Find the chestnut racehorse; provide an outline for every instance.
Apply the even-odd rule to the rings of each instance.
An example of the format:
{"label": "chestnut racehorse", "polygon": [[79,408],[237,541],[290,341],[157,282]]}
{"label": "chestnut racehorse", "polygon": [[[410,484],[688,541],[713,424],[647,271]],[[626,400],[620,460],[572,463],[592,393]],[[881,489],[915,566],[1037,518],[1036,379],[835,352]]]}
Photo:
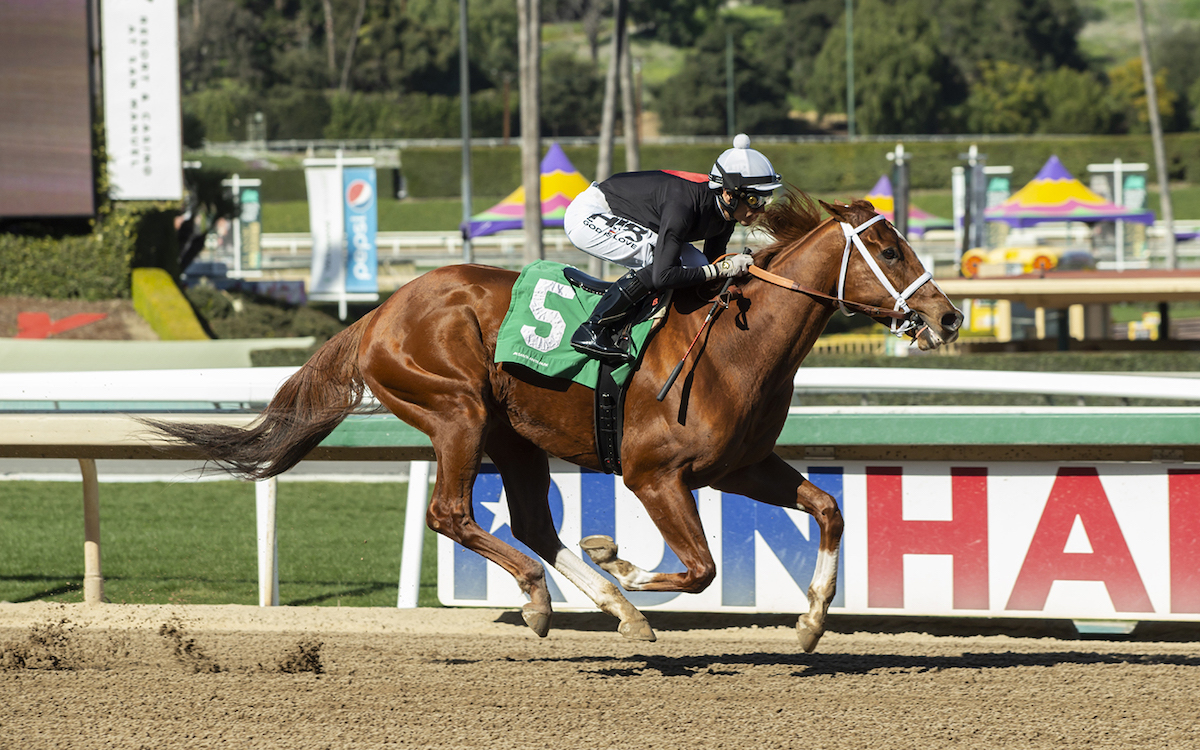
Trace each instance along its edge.
{"label": "chestnut racehorse", "polygon": [[[665,322],[652,337],[627,391],[621,451],[624,483],[637,496],[686,571],[652,574],[620,558],[612,538],[590,536],[580,543],[591,559],[629,591],[701,592],[714,580],[716,569],[691,491],[706,486],[814,515],[820,529],[818,561],[808,593],[809,609],[796,623],[804,650],[816,647],[835,588],[842,520],[836,502],[772,451],[787,417],[796,372],[837,307],[856,309],[913,336],[922,350],[955,340],[962,316],[932,281],[906,240],[866,202],[822,206],[832,216],[824,221],[810,198],[794,191],[769,207],[760,221],[774,241],[754,254],[755,272],[736,289],[729,312],[715,317],[683,373],[661,402],[655,396],[685,349],[700,334],[708,304],[695,293],[676,294]],[[489,534],[473,519],[472,488],[485,453],[497,467],[507,493],[513,535],[584,591],[600,609],[620,619],[619,632],[635,640],[656,638],[644,615],[606,578],[561,544],[550,513],[548,455],[594,470],[602,469],[594,438],[593,391],[578,384],[546,380],[494,360],[498,328],[509,306],[516,272],[478,265],[455,265],[428,272],[397,291],[384,304],[327,342],[281,389],[250,428],[155,422],[153,426],[194,447],[225,469],[256,480],[276,475],[295,465],[359,404],[366,387],[396,416],[428,435],[437,457],[436,484],[426,516],[429,527],[507,569],[530,600],[522,609],[525,622],[541,637],[550,630],[551,602],[542,565]]]}

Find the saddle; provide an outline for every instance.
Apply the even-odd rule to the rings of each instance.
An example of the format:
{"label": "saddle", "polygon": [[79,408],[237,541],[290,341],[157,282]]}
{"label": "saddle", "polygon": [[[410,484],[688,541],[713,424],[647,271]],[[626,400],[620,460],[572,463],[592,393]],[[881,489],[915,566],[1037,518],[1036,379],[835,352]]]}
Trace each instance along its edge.
{"label": "saddle", "polygon": [[[624,400],[628,379],[622,385],[614,378],[613,371],[619,367],[597,359],[599,371],[595,387],[594,417],[597,452],[606,473],[620,475],[622,471],[620,449],[623,427]],[[649,296],[635,307],[615,336],[615,342],[617,346],[628,351],[631,329],[636,325],[656,316],[661,320],[665,316],[671,296],[669,290],[662,294]],[[571,285],[585,292],[601,295],[614,283],[593,277],[573,267],[565,267],[562,272]],[[640,365],[643,349],[629,366],[636,370]]]}

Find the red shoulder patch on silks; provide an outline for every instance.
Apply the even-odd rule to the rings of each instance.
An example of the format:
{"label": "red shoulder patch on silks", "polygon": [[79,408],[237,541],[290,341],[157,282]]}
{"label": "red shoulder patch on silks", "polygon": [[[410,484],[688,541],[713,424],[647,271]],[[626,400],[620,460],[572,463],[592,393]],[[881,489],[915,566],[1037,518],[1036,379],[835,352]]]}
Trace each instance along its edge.
{"label": "red shoulder patch on silks", "polygon": [[710,181],[710,176],[706,174],[695,173],[675,170],[660,170],[665,173],[693,182],[697,183]]}

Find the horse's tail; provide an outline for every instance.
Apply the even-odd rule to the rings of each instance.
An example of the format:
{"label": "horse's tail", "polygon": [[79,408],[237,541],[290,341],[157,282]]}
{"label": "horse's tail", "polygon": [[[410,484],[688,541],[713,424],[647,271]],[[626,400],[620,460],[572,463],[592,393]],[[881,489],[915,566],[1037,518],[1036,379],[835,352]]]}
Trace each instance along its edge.
{"label": "horse's tail", "polygon": [[201,457],[238,476],[258,480],[281,474],[296,465],[360,404],[364,393],[364,382],[357,363],[358,346],[368,322],[374,316],[372,312],[330,339],[295,373],[282,385],[257,420],[246,428],[225,425],[169,422],[154,420],[142,420],[144,424],[168,436],[173,442],[198,448]]}

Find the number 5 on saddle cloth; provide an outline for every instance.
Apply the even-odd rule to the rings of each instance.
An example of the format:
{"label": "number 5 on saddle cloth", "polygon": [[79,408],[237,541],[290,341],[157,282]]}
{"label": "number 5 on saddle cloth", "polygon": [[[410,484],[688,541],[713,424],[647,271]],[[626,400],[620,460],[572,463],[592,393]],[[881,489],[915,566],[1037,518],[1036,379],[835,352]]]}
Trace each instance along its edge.
{"label": "number 5 on saddle cloth", "polygon": [[550,261],[536,261],[522,271],[513,287],[511,304],[499,330],[494,361],[501,364],[518,365],[545,377],[568,379],[595,390],[596,444],[603,466],[608,473],[621,474],[619,452],[625,387],[638,366],[645,344],[666,306],[666,296],[647,300],[628,318],[629,323],[618,332],[616,344],[634,356],[632,362],[614,367],[576,351],[570,344],[570,334],[590,316],[608,283],[589,277],[571,266]]}

